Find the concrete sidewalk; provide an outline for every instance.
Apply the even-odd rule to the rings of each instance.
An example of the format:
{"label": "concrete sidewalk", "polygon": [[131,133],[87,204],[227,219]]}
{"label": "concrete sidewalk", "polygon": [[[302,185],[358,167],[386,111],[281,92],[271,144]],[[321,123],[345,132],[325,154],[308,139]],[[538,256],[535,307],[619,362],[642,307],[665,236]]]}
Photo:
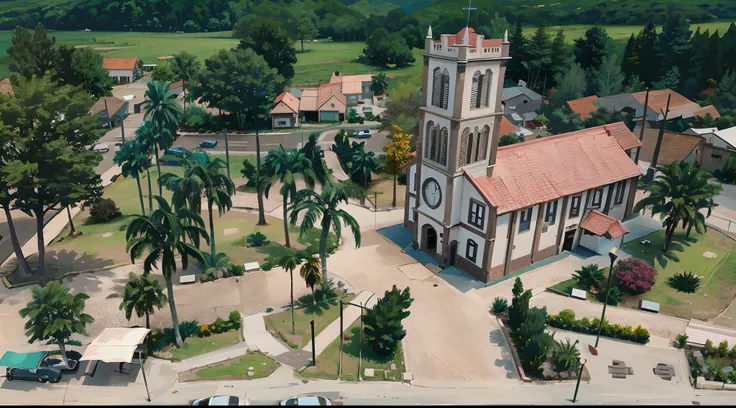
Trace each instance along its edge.
{"label": "concrete sidewalk", "polygon": [[339,181],[349,180],[349,178],[344,171],[335,152],[328,150],[323,150],[324,154],[324,160],[328,168],[332,170],[333,177]]}
{"label": "concrete sidewalk", "polygon": [[290,351],[275,339],[273,337],[266,329],[263,312],[244,317],[243,328],[244,336],[248,345],[264,353],[273,357],[284,353]]}
{"label": "concrete sidewalk", "polygon": [[[315,337],[315,351],[318,356],[336,339],[340,337],[340,320],[339,317]],[[347,305],[343,312],[344,328],[348,327],[360,317],[361,311],[359,307],[351,305]],[[377,300],[376,296],[371,292],[363,291],[350,303],[361,304],[368,308],[372,308],[375,304]],[[306,351],[311,351],[312,343],[310,340],[307,345],[301,350]]]}

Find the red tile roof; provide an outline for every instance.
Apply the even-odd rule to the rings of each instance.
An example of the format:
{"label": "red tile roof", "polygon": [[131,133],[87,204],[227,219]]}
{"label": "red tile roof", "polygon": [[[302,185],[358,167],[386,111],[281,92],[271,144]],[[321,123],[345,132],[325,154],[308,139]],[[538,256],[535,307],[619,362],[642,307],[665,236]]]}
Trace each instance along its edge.
{"label": "red tile roof", "polygon": [[[497,161],[492,177],[483,176],[477,177],[468,176],[500,214],[514,211],[615,182],[639,176],[641,172],[639,168],[624,151],[626,145],[639,145],[636,138],[621,122],[564,134],[537,139],[522,143],[502,147],[498,149]],[[623,128],[629,133],[626,137]]]}
{"label": "red tile roof", "polygon": [[571,110],[576,113],[580,115],[581,120],[585,120],[591,113],[597,110],[597,106],[592,102],[599,98],[595,95],[568,101],[567,103]]}
{"label": "red tile roof", "polygon": [[[681,161],[688,157],[700,143],[706,140],[699,136],[683,134],[669,131],[664,131],[657,163],[663,165],[668,165],[675,161]],[[653,128],[645,128],[640,155],[640,160],[648,162],[652,161],[658,137],[659,129]]]}
{"label": "red tile roof", "polygon": [[[665,89],[661,90],[650,90],[649,93],[648,107],[658,113],[663,112],[667,105],[668,95],[672,95],[670,102],[670,110],[685,105],[694,103],[685,97],[670,89]],[[633,95],[639,103],[644,104],[646,97],[646,92],[644,91],[633,93]]]}
{"label": "red tile roof", "polygon": [[499,135],[502,136],[510,133],[519,129],[518,128],[510,122],[507,118],[502,116],[500,127]]}
{"label": "red tile roof", "polygon": [[695,115],[699,117],[704,117],[707,115],[706,114],[710,113],[712,118],[715,119],[720,117],[721,115],[713,105],[710,105],[703,107],[695,111]]}
{"label": "red tile roof", "polygon": [[[469,45],[474,48],[477,42],[477,35],[472,27],[461,29],[457,34],[453,35],[447,37],[448,46],[453,46],[464,43],[463,42],[466,30],[468,30],[469,41]],[[501,47],[502,43],[502,39],[484,39],[482,43],[482,47]],[[434,43],[441,43],[441,40],[439,40]]]}
{"label": "red tile roof", "polygon": [[103,58],[103,68],[107,70],[134,70],[138,60],[137,58]]}
{"label": "red tile roof", "polygon": [[278,95],[274,102],[275,105],[271,112],[274,113],[288,113],[286,112],[281,112],[285,109],[276,109],[280,108],[280,104],[284,106],[295,113],[299,113],[299,108],[300,102],[298,98],[289,92],[285,91]]}
{"label": "red tile roof", "polygon": [[1,80],[0,81],[0,93],[5,94],[10,96],[14,96],[14,91],[11,83],[9,78],[5,78]]}
{"label": "red tile roof", "polygon": [[335,83],[326,83],[319,86],[318,93],[317,110],[322,110],[323,105],[334,95],[337,99],[342,105],[347,105],[346,98],[343,93],[340,92],[341,84]]}
{"label": "red tile roof", "polygon": [[630,232],[623,227],[620,221],[593,209],[584,219],[580,226],[584,229],[598,236],[605,236],[610,239],[616,239]]}

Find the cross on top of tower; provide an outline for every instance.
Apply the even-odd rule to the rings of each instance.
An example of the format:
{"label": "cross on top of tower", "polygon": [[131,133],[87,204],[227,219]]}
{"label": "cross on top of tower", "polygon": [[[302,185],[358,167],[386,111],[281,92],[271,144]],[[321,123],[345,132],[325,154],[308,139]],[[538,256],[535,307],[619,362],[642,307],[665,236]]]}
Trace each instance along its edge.
{"label": "cross on top of tower", "polygon": [[472,0],[469,0],[469,4],[468,7],[463,8],[463,10],[466,10],[468,14],[467,17],[466,28],[470,27],[469,26],[469,22],[470,16],[471,11],[476,10],[477,10],[477,8],[473,8],[472,5]]}

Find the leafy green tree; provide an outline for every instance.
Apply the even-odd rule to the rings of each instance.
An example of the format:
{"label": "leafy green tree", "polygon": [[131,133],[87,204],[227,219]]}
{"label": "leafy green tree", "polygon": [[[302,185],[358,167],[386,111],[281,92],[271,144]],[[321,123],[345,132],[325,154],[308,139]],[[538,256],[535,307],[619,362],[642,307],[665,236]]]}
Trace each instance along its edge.
{"label": "leafy green tree", "polygon": [[377,172],[380,168],[374,153],[372,152],[366,152],[365,150],[361,150],[354,153],[352,159],[352,166],[350,170],[351,174],[351,179],[355,182],[363,186],[364,190],[367,190],[368,183],[370,183],[372,179],[372,173]]}
{"label": "leafy green tree", "polygon": [[596,94],[600,97],[615,95],[617,95],[623,92],[624,75],[621,70],[620,65],[615,54],[614,54],[609,57],[603,56],[599,68],[592,72],[593,84]]}
{"label": "leafy green tree", "polygon": [[514,284],[512,288],[512,298],[519,298],[524,292],[523,288],[523,284],[520,278],[516,277]]}
{"label": "leafy green tree", "polygon": [[367,343],[371,345],[375,353],[382,356],[392,356],[395,352],[399,343],[405,336],[406,334],[401,321],[410,315],[409,308],[414,300],[410,295],[410,291],[408,287],[400,292],[394,284],[391,290],[385,292],[384,296],[377,301],[373,308],[366,311],[362,318]]}
{"label": "leafy green tree", "polygon": [[263,165],[264,178],[268,179],[264,190],[267,198],[273,182],[277,181],[282,184],[280,192],[283,198],[283,217],[285,240],[286,248],[290,247],[290,240],[288,226],[287,202],[290,196],[292,204],[297,194],[297,189],[296,185],[297,179],[302,179],[310,190],[313,189],[316,177],[312,169],[312,163],[304,154],[294,149],[285,149],[281,144],[277,149],[271,150],[265,158]]}
{"label": "leafy green tree", "polygon": [[526,49],[527,41],[523,34],[523,30],[521,20],[517,19],[514,29],[510,31],[509,38],[509,51],[511,58],[507,66],[507,74],[509,78],[515,81],[527,78],[527,70],[521,63],[527,59],[527,54]]}
{"label": "leafy green tree", "polygon": [[549,116],[549,120],[548,129],[554,134],[566,133],[582,129],[583,127],[583,122],[580,118],[579,114],[571,110],[568,105],[564,105],[564,106],[554,109]]}
{"label": "leafy green tree", "polygon": [[300,42],[301,46],[301,51],[304,52],[304,40],[308,41],[316,38],[318,34],[317,28],[313,20],[307,17],[302,17],[304,18],[300,19],[296,29],[297,31],[297,38]]}
{"label": "leafy green tree", "polygon": [[125,311],[125,317],[129,322],[134,311],[138,318],[145,317],[146,321],[146,328],[150,328],[150,314],[154,313],[156,309],[163,308],[167,300],[162,288],[157,280],[153,278],[150,274],[143,274],[139,276],[132,272],[130,272],[126,283],[122,302],[120,304],[119,309]]}
{"label": "leafy green tree", "polygon": [[388,172],[393,175],[393,184],[392,207],[396,207],[396,189],[398,173],[401,171],[402,167],[412,159],[411,150],[411,135],[403,131],[399,126],[392,124],[390,137],[391,141],[383,147],[387,159],[384,168],[384,172]]}
{"label": "leafy green tree", "polygon": [[540,20],[535,32],[526,45],[527,59],[521,63],[528,70],[527,83],[531,89],[539,89],[546,90],[548,69],[552,61],[552,40],[550,35],[547,30],[544,20]]}
{"label": "leafy green tree", "polygon": [[169,82],[160,82],[155,80],[147,82],[147,89],[145,93],[146,100],[142,104],[142,108],[145,109],[144,120],[150,120],[153,125],[155,143],[154,141],[153,145],[158,173],[158,179],[159,195],[163,195],[163,188],[160,180],[161,174],[159,153],[159,149],[165,150],[170,147],[173,142],[173,135],[178,124],[182,117],[183,112],[181,107],[176,100],[177,96],[171,91]]}
{"label": "leafy green tree", "polygon": [[287,254],[281,257],[277,262],[277,266],[282,267],[290,276],[290,303],[292,327],[292,334],[295,334],[295,324],[294,301],[294,287],[293,272],[304,260],[305,256],[302,251],[294,250],[290,250]]}
{"label": "leafy green tree", "polygon": [[82,345],[77,341],[71,341],[71,336],[75,334],[86,335],[86,326],[94,322],[94,318],[84,312],[85,302],[89,297],[86,293],[70,294],[70,288],[56,281],[52,281],[40,288],[33,288],[31,292],[32,299],[24,308],[19,311],[20,317],[28,319],[24,325],[25,335],[29,337],[29,344],[38,341],[45,341],[49,344],[59,345],[63,362],[66,367],[70,368],[65,349],[66,345]]}
{"label": "leafy green tree", "polygon": [[322,280],[321,269],[319,258],[314,256],[310,256],[305,258],[303,263],[300,269],[300,275],[304,280],[307,287],[311,289],[312,292],[313,304],[316,304],[315,290],[315,286],[320,284]]}
{"label": "leafy green tree", "polygon": [[366,41],[366,46],[363,50],[363,53],[370,63],[377,66],[385,66],[391,64],[398,68],[406,66],[414,62],[415,60],[410,48],[403,37],[398,33],[390,33],[382,27],[377,29],[370,35]]}
{"label": "leafy green tree", "polygon": [[370,88],[372,93],[375,95],[383,95],[386,91],[388,87],[388,79],[386,75],[382,72],[372,77],[371,84]]}
{"label": "leafy green tree", "polygon": [[139,195],[141,210],[141,214],[145,216],[145,209],[143,195],[140,180],[140,174],[148,167],[149,161],[138,144],[134,139],[123,144],[117,152],[116,152],[113,160],[115,164],[121,167],[121,172],[124,177],[134,177],[136,181]]}
{"label": "leafy green tree", "polygon": [[321,229],[319,252],[322,269],[322,283],[327,282],[327,241],[330,231],[334,230],[338,243],[342,235],[342,227],[341,222],[352,230],[354,237],[356,248],[360,246],[361,240],[360,227],[356,219],[343,209],[337,209],[342,204],[347,204],[349,199],[360,197],[360,192],[350,183],[343,182],[339,183],[329,182],[322,186],[322,191],[318,193],[309,189],[305,189],[298,191],[294,200],[294,204],[289,208],[291,221],[296,222],[300,212],[305,211],[300,228],[300,237],[319,222]]}
{"label": "leafy green tree", "polygon": [[[238,49],[228,51],[222,50],[217,54],[205,60],[205,69],[199,77],[200,85],[196,90],[197,96],[214,108],[218,108],[236,115],[239,124],[242,129],[247,121],[256,124],[256,180],[260,179],[261,166],[260,143],[258,120],[264,116],[270,110],[273,100],[282,90],[286,82],[282,76],[278,74],[276,70],[269,67],[265,59],[250,49],[244,50]],[[263,192],[259,189],[257,193],[259,213],[258,225],[266,225],[263,203]]]}
{"label": "leafy green tree", "polygon": [[631,76],[639,74],[638,69],[638,55],[636,55],[636,36],[632,33],[627,41],[624,51],[622,59],[621,68],[622,73],[625,75],[627,81]]}
{"label": "leafy green tree", "polygon": [[577,282],[578,286],[587,291],[592,288],[594,289],[598,289],[605,278],[604,271],[596,264],[590,264],[586,265],[583,265],[580,270],[575,271],[573,277]]}
{"label": "leafy green tree", "polygon": [[386,103],[386,109],[382,115],[382,121],[385,127],[394,124],[412,135],[413,144],[414,146],[418,130],[419,116],[420,108],[422,104],[422,94],[421,85],[408,81],[400,84],[392,89],[391,96]]}
{"label": "leafy green tree", "polygon": [[[201,69],[201,65],[195,56],[185,51],[173,55],[175,56],[171,61],[170,67],[173,73],[175,79],[183,81],[183,87],[185,94],[191,81],[196,80],[198,74]],[[186,106],[186,98],[185,100],[185,108]]]}
{"label": "leafy green tree", "polygon": [[149,120],[143,122],[135,131],[135,139],[134,139],[141,154],[145,155],[147,159],[145,167],[147,176],[149,207],[149,212],[153,210],[153,197],[150,172],[150,157],[154,155],[154,150],[157,143],[159,143],[159,138],[161,139],[160,143],[167,146],[170,142],[168,138],[170,134],[166,132],[160,134],[155,132],[153,123]]}
{"label": "leafy green tree", "polygon": [[657,90],[666,89],[673,89],[679,86],[680,78],[680,72],[678,66],[673,66],[666,74],[652,84],[652,88]]}
{"label": "leafy green tree", "polygon": [[326,167],[323,163],[321,155],[322,149],[318,143],[319,133],[312,133],[308,138],[308,142],[299,150],[312,162],[312,169],[315,175],[316,180],[321,184],[326,183],[328,175]]}
{"label": "leafy green tree", "polygon": [[94,145],[104,132],[99,126],[96,117],[87,114],[92,102],[90,96],[81,89],[68,86],[59,86],[47,78],[26,80],[20,77],[14,85],[14,96],[0,96],[0,120],[4,125],[4,137],[15,145],[11,161],[0,167],[0,178],[13,193],[18,208],[35,218],[38,244],[38,273],[47,280],[44,233],[45,215],[59,206],[88,199],[91,193],[100,194],[100,177],[94,170],[101,160],[100,153],[87,150],[85,146]]}
{"label": "leafy green tree", "polygon": [[605,29],[595,26],[585,31],[585,36],[574,41],[573,51],[577,63],[585,70],[597,70],[600,66],[604,56],[608,54],[607,49],[611,40]]}
{"label": "leafy green tree", "polygon": [[166,82],[173,82],[176,78],[176,77],[170,66],[168,62],[164,62],[156,65],[151,74],[151,78],[153,81]]}
{"label": "leafy green tree", "polygon": [[286,31],[281,28],[275,20],[271,19],[262,19],[253,25],[250,29],[247,36],[241,40],[238,46],[239,49],[251,49],[257,54],[263,57],[269,67],[274,68],[280,76],[289,81],[294,77],[294,70],[293,65],[297,62],[296,53],[291,40]]}
{"label": "leafy green tree", "polygon": [[[148,253],[144,260],[144,273],[149,275],[153,268],[161,270],[166,281],[168,301],[171,313],[176,346],[180,348],[183,342],[179,330],[179,320],[175,303],[172,278],[177,269],[176,255],[180,255],[182,269],[186,270],[190,257],[202,262],[203,258],[198,248],[200,236],[209,242],[209,238],[204,228],[204,223],[199,215],[187,209],[178,209],[176,214],[162,196],[154,196],[157,203],[157,208],[147,216],[135,215],[127,228],[126,234],[127,250],[130,254],[132,262]],[[185,242],[184,236],[189,236],[191,243]],[[157,265],[160,260],[161,266]]]}
{"label": "leafy green tree", "polygon": [[546,361],[549,349],[553,346],[554,341],[552,336],[545,332],[547,317],[546,308],[541,308],[534,307],[529,310],[525,319],[515,334],[517,338],[517,348],[522,365],[526,374],[533,376],[539,376],[541,372],[541,366]]}
{"label": "leafy green tree", "polygon": [[599,107],[598,109],[590,113],[588,117],[583,122],[583,127],[586,128],[600,126],[613,123],[621,122],[625,122],[629,129],[633,129],[634,125],[632,117],[630,115],[620,111],[616,111],[612,112],[603,107]]}
{"label": "leafy green tree", "polygon": [[566,42],[563,30],[558,30],[551,44],[550,63],[548,68],[547,77],[549,81],[549,86],[557,86],[556,78],[557,78],[559,74],[563,73],[570,64],[571,56],[571,49]]}
{"label": "leafy green tree", "polygon": [[87,47],[81,48],[76,48],[68,46],[60,46],[57,51],[57,59],[55,69],[55,78],[63,84],[74,86],[82,86],[93,98],[97,99],[103,96],[111,94],[113,81],[109,74],[109,72],[102,67],[103,58],[100,54]]}
{"label": "leafy green tree", "polygon": [[218,212],[220,216],[232,207],[232,201],[231,197],[234,193],[234,185],[231,179],[223,172],[225,165],[221,160],[209,160],[209,156],[205,165],[185,159],[183,162],[185,169],[183,177],[169,172],[160,177],[161,183],[172,192],[172,203],[176,209],[186,208],[200,215],[202,198],[206,196],[209,221],[210,247],[210,258],[216,258],[216,247],[213,206],[217,206]]}
{"label": "leafy green tree", "polygon": [[736,109],[736,70],[726,73],[715,88],[712,100],[718,109]]}
{"label": "leafy green tree", "polygon": [[506,30],[510,28],[510,26],[505,16],[499,15],[499,13],[495,12],[487,25],[479,26],[477,32],[482,35],[486,38],[502,38]]}
{"label": "leafy green tree", "polygon": [[11,60],[9,67],[10,71],[17,73],[27,79],[31,79],[33,77],[42,78],[48,74],[53,73],[56,63],[57,51],[55,47],[55,37],[48,38],[46,30],[43,24],[38,23],[34,31],[18,26],[13,33],[11,41],[11,46],[6,51]]}
{"label": "leafy green tree", "polygon": [[516,133],[511,132],[500,137],[499,142],[499,146],[505,146],[520,143],[523,141],[520,137],[515,134]]}
{"label": "leafy green tree", "polygon": [[582,97],[587,86],[585,72],[579,64],[573,63],[562,73],[558,73],[555,81],[557,84],[557,89],[554,95],[550,99],[550,108],[556,108],[566,105],[567,101],[577,99]]}
{"label": "leafy green tree", "polygon": [[657,166],[658,173],[653,182],[647,185],[646,189],[650,194],[635,205],[634,211],[638,211],[650,205],[654,216],[659,213],[665,227],[665,239],[663,251],[667,251],[671,242],[676,227],[682,220],[688,220],[688,223],[692,222],[698,232],[705,228],[705,216],[698,211],[702,200],[710,200],[719,194],[722,189],[720,185],[707,183],[711,173],[692,166],[688,163],[676,161],[666,166]]}
{"label": "leafy green tree", "polygon": [[678,83],[673,87],[679,86],[679,72],[688,72],[687,67],[687,63],[690,57],[691,46],[690,41],[692,33],[687,19],[682,18],[679,13],[670,13],[662,27],[661,31],[657,36],[654,46],[654,50],[658,58],[660,77],[666,77],[670,76],[672,71],[678,69]]}
{"label": "leafy green tree", "polygon": [[645,89],[645,85],[638,75],[632,75],[626,82],[624,89],[624,93],[634,93],[639,92]]}

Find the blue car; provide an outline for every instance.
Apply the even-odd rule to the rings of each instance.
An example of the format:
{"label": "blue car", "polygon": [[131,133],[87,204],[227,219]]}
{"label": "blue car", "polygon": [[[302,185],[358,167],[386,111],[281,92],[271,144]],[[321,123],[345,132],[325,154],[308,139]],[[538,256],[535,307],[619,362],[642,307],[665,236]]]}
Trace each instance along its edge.
{"label": "blue car", "polygon": [[371,138],[371,134],[370,129],[361,129],[363,130],[358,130],[354,131],[352,137],[359,139],[364,139]]}
{"label": "blue car", "polygon": [[167,149],[165,153],[168,154],[178,157],[182,158],[186,157],[192,153],[187,149],[183,147],[172,147]]}
{"label": "blue car", "polygon": [[[62,377],[62,368],[63,364],[60,359],[49,358],[48,352],[16,353],[8,350],[0,360],[0,366],[6,366],[6,381],[23,380],[37,381],[41,383],[57,383],[61,381]],[[78,364],[78,359],[72,363],[75,370]]]}
{"label": "blue car", "polygon": [[202,148],[213,148],[217,146],[218,142],[214,140],[208,140],[199,144],[199,147]]}

